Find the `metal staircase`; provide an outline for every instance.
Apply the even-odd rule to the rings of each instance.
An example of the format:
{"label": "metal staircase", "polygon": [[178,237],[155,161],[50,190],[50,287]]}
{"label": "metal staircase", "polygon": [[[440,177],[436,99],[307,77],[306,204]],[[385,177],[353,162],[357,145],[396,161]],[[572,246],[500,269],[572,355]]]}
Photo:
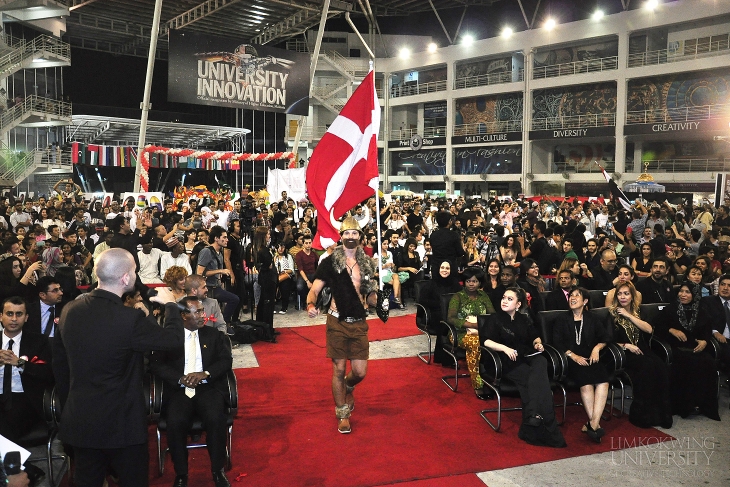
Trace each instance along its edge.
{"label": "metal staircase", "polygon": [[40,97],[36,95],[29,95],[21,102],[8,109],[2,111],[0,118],[0,135],[5,133],[14,128],[20,126],[25,126],[29,127],[38,126],[67,125],[71,123],[71,104],[66,102]]}
{"label": "metal staircase", "polygon": [[12,37],[4,34],[0,40],[0,79],[5,78],[22,69],[32,69],[38,67],[39,62],[42,62],[42,67],[61,66],[69,66],[71,54],[70,45],[58,39],[45,35],[39,36],[29,41]]}
{"label": "metal staircase", "polygon": [[342,82],[313,87],[312,93],[312,97],[316,100],[323,106],[335,114],[339,114],[351,92],[351,89],[361,82],[363,78],[367,75],[367,71],[363,71],[356,63],[335,51],[320,53],[320,60],[325,62],[339,74]]}
{"label": "metal staircase", "polygon": [[38,168],[45,165],[45,170],[58,169],[72,166],[71,155],[70,151],[62,152],[60,150],[44,149],[35,149],[26,153],[13,151],[3,146],[0,150],[0,188],[12,188],[17,186]]}

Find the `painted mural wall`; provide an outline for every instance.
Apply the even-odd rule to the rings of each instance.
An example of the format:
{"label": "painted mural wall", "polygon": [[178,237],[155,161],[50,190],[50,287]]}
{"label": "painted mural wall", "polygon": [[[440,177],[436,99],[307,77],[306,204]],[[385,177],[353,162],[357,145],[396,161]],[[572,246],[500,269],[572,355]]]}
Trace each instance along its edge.
{"label": "painted mural wall", "polygon": [[585,46],[572,46],[560,47],[547,50],[541,50],[535,53],[534,58],[534,67],[540,67],[549,66],[580,61],[585,61],[599,59],[618,55],[618,41],[614,40]]}
{"label": "painted mural wall", "polygon": [[589,114],[616,113],[616,105],[617,91],[615,83],[603,83],[591,85],[584,85],[569,87],[563,87],[547,90],[536,90],[533,99],[533,119],[554,118]]}
{"label": "painted mural wall", "polygon": [[485,96],[459,99],[455,101],[455,125],[459,125],[479,123],[485,123],[514,120],[522,120],[523,114],[523,98],[522,93],[509,94],[489,97]]}
{"label": "painted mural wall", "polygon": [[649,111],[647,123],[664,120],[665,116],[670,119],[685,120],[686,114],[686,109],[714,105],[724,105],[730,103],[730,71],[724,70],[699,73],[682,73],[666,76],[633,80],[629,84],[627,106],[628,112],[638,112]]}

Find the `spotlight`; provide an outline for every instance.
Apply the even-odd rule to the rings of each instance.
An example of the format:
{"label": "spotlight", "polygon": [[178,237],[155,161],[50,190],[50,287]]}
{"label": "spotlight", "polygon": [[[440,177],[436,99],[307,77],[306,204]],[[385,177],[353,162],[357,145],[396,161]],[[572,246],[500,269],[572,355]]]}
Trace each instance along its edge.
{"label": "spotlight", "polygon": [[651,11],[655,10],[658,6],[659,5],[659,1],[657,0],[647,0],[647,1],[644,6],[647,10],[651,10]]}
{"label": "spotlight", "polygon": [[509,38],[513,33],[513,29],[510,27],[505,27],[502,31],[501,36],[505,38]]}
{"label": "spotlight", "polygon": [[468,34],[463,37],[463,39],[462,44],[466,46],[470,46],[472,45],[474,41],[474,37],[472,35]]}
{"label": "spotlight", "polygon": [[407,59],[409,58],[411,54],[411,50],[408,48],[401,48],[399,52],[399,57],[402,59]]}
{"label": "spotlight", "polygon": [[555,19],[551,18],[549,18],[545,21],[544,26],[549,32],[555,28],[556,24],[556,23]]}
{"label": "spotlight", "polygon": [[604,13],[601,9],[597,10],[593,13],[592,18],[595,21],[599,21],[604,17]]}
{"label": "spotlight", "polygon": [[437,44],[433,43],[430,43],[428,46],[428,52],[430,53],[434,53],[436,52],[438,47]]}

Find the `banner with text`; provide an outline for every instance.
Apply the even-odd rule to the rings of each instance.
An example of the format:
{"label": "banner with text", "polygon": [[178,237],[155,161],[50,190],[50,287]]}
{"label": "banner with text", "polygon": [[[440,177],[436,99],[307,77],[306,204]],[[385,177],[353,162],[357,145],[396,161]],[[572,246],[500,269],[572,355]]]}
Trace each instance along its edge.
{"label": "banner with text", "polygon": [[241,40],[173,30],[169,34],[168,101],[185,103],[281,112],[298,115],[307,115],[309,104],[310,58],[309,54],[263,46],[247,44]]}

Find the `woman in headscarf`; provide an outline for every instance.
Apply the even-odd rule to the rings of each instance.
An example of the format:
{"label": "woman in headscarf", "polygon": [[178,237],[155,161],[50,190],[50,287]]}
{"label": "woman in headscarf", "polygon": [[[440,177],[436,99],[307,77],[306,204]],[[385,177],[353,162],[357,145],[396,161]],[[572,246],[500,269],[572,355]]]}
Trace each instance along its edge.
{"label": "woman in headscarf", "polygon": [[599,443],[606,432],[600,426],[601,415],[605,407],[608,391],[608,374],[603,364],[599,362],[599,353],[611,339],[610,330],[595,316],[586,312],[589,299],[588,291],[582,288],[572,287],[569,293],[568,302],[569,310],[556,319],[553,330],[553,341],[556,348],[568,357],[567,376],[580,387],[581,401],[589,419],[582,429],[594,442]]}
{"label": "woman in headscarf", "polygon": [[458,345],[465,349],[467,365],[470,374],[472,385],[477,396],[481,399],[486,399],[483,389],[483,382],[479,374],[480,348],[477,319],[478,315],[492,314],[495,310],[487,294],[481,289],[484,282],[484,274],[479,268],[470,267],[465,269],[462,275],[464,282],[464,288],[453,296],[449,304],[447,321],[456,328]]}
{"label": "woman in headscarf", "polygon": [[541,353],[544,349],[541,339],[528,314],[523,312],[526,306],[526,293],[522,288],[510,287],[504,292],[499,308],[487,321],[482,338],[485,338],[484,346],[499,353],[502,365],[502,375],[517,385],[522,403],[522,411],[523,421],[518,433],[519,438],[533,445],[555,447],[565,447],[566,443],[555,418],[553,399],[547,372],[547,361]]}
{"label": "woman in headscarf", "polygon": [[205,206],[201,208],[201,216],[203,228],[210,229],[216,221],[216,217],[212,212],[209,207]]}
{"label": "woman in headscarf", "polygon": [[438,272],[433,275],[431,280],[428,281],[421,290],[419,297],[419,304],[423,305],[428,311],[429,315],[429,319],[428,328],[438,331],[433,358],[434,363],[440,363],[445,366],[453,365],[453,359],[446,354],[440,344],[441,337],[447,335],[446,327],[440,323],[444,318],[441,314],[440,300],[442,295],[447,294],[456,293],[460,291],[461,287],[455,275],[457,273],[452,273],[452,264],[448,261],[444,261],[440,263]]}
{"label": "woman in headscarf", "polygon": [[59,247],[49,246],[43,251],[42,258],[44,264],[46,268],[46,274],[51,277],[55,276],[57,269],[66,266],[62,259],[62,255],[61,251]]}
{"label": "woman in headscarf", "polygon": [[701,295],[701,285],[688,281],[680,286],[676,300],[664,309],[663,318],[656,326],[656,335],[669,343],[673,352],[673,359],[671,369],[671,392],[672,412],[685,418],[697,409],[699,413],[718,421],[717,374],[713,358],[707,351],[712,331],[711,321],[703,318],[699,310]]}
{"label": "woman in headscarf", "polygon": [[625,350],[626,360],[625,370],[631,378],[633,398],[629,413],[629,421],[638,427],[645,428],[656,426],[669,428],[673,425],[669,389],[669,375],[667,365],[650,349],[649,340],[654,330],[653,326],[641,318],[637,292],[631,281],[617,284],[613,302],[608,310],[612,318],[614,342]]}

